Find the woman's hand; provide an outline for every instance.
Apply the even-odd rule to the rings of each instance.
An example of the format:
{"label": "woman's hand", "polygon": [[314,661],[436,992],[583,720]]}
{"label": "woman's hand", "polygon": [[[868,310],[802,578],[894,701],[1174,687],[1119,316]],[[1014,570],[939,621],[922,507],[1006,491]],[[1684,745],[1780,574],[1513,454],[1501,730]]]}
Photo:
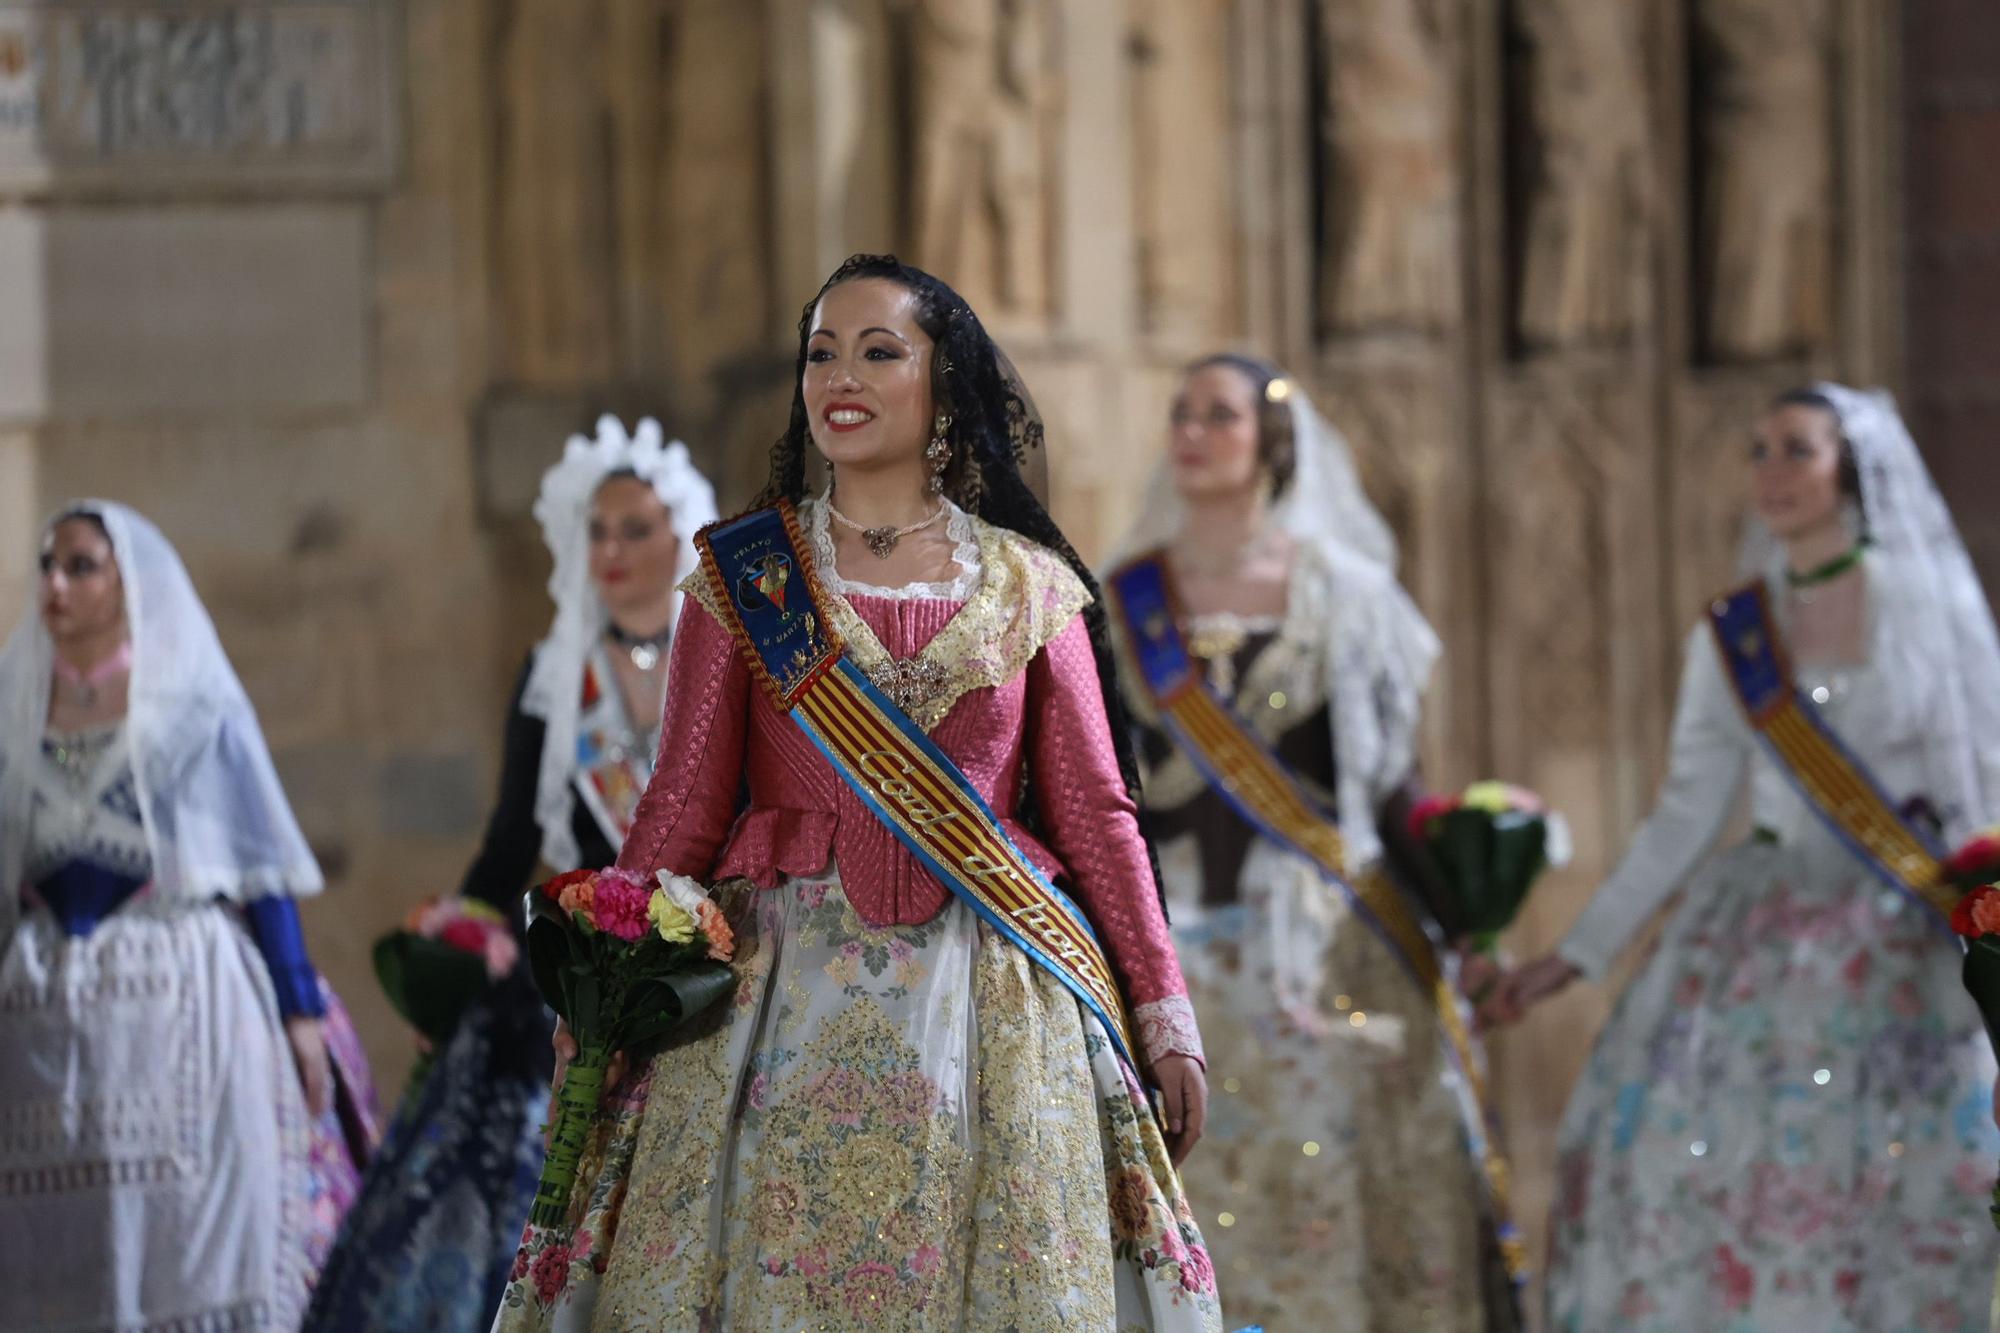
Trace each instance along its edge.
{"label": "woman's hand", "polygon": [[1580,971],[1573,963],[1551,953],[1515,969],[1501,978],[1493,992],[1477,1011],[1478,1027],[1488,1029],[1517,1021],[1533,1006],[1560,992],[1580,976]]}
{"label": "woman's hand", "polygon": [[1460,950],[1460,965],[1458,975],[1458,984],[1461,995],[1477,1010],[1494,995],[1506,975],[1506,970],[1493,955],[1473,949],[1468,945],[1461,945]]}
{"label": "woman's hand", "polygon": [[[565,1020],[559,1019],[552,1038],[552,1045],[556,1061],[546,1122],[552,1128],[556,1118],[556,1099],[562,1087],[568,1066],[577,1056],[579,1048]],[[607,1096],[623,1081],[628,1069],[628,1061],[625,1052],[619,1051],[612,1055],[606,1069],[602,1095]]]}
{"label": "woman's hand", "polygon": [[1167,1144],[1172,1161],[1179,1167],[1200,1138],[1205,1125],[1208,1092],[1204,1068],[1198,1061],[1186,1055],[1164,1055],[1155,1062],[1153,1071],[1160,1088],[1167,1133]]}
{"label": "woman's hand", "polygon": [[311,1116],[316,1119],[325,1113],[332,1103],[333,1073],[325,1040],[323,1020],[317,1018],[295,1017],[286,1020],[285,1029],[299,1075],[307,1108]]}

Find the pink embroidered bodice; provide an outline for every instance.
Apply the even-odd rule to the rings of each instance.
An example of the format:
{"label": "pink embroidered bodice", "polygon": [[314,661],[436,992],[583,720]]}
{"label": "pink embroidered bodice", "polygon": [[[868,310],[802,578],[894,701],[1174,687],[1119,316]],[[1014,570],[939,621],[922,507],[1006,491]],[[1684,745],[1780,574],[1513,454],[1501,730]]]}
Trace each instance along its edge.
{"label": "pink embroidered bodice", "polygon": [[[1077,607],[1089,595],[1052,554],[981,524],[987,577],[969,599],[828,594],[829,614],[857,662],[893,694],[907,681],[903,705],[981,792],[1022,850],[1074,897],[1089,917],[1124,988],[1148,1061],[1171,1051],[1200,1058],[1200,1047],[1133,806],[1119,774],[1088,633]],[[952,895],[862,803],[793,721],[756,686],[733,638],[699,597],[689,596],[673,647],[659,760],[619,859],[622,868],[646,875],[662,868],[709,882],[743,876],[766,888],[837,865],[846,896],[863,919],[874,925],[922,923],[940,913]],[[1030,770],[1043,842],[1017,818]],[[1038,599],[1030,615],[1000,604],[1011,596]]]}

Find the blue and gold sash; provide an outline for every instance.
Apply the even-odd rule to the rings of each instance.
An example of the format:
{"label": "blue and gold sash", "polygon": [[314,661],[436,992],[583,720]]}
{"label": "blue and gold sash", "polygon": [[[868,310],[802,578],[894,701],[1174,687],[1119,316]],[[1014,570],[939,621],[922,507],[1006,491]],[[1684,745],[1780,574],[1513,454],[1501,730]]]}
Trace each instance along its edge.
{"label": "blue and gold sash", "polygon": [[716,606],[774,707],[791,717],[861,800],[917,859],[975,912],[1070,990],[1101,1023],[1121,1058],[1136,1070],[1127,1010],[1104,953],[1083,913],[1019,850],[983,797],[947,755],[847,657],[824,612],[825,598],[790,504],[782,503],[706,529],[695,538]]}
{"label": "blue and gold sash", "polygon": [[651,777],[654,746],[634,734],[635,730],[616,691],[614,680],[600,673],[601,653],[595,649],[585,663],[577,731],[577,771],[572,785],[611,847],[619,848],[630,831],[639,801]]}
{"label": "blue and gold sash", "polygon": [[1431,1002],[1446,1054],[1457,1072],[1469,1149],[1480,1167],[1504,1262],[1518,1285],[1527,1277],[1525,1243],[1511,1218],[1509,1169],[1492,1133],[1497,1121],[1459,1002],[1427,932],[1401,892],[1376,868],[1352,877],[1346,872],[1344,843],[1336,821],[1319,807],[1273,752],[1211,688],[1182,641],[1165,567],[1157,557],[1144,557],[1120,568],[1108,584],[1142,679],[1165,729],[1220,797],[1260,834],[1309,861],[1376,935]]}
{"label": "blue and gold sash", "polygon": [[1944,883],[1938,854],[1930,838],[1902,816],[1870,773],[1795,685],[1792,668],[1762,580],[1715,601],[1708,615],[1730,685],[1759,741],[1816,814],[1880,878],[1932,910],[1948,924],[1959,891]]}

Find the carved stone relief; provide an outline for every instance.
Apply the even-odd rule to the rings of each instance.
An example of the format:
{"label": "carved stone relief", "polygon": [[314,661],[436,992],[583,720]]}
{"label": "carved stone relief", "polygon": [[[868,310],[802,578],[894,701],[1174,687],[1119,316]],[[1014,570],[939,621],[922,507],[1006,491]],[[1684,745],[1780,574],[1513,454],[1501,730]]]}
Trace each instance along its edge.
{"label": "carved stone relief", "polygon": [[1346,333],[1399,329],[1432,332],[1448,327],[1461,308],[1458,209],[1461,185],[1455,124],[1458,88],[1446,25],[1447,7],[1438,0],[1322,0],[1317,9],[1323,71],[1321,102],[1324,230],[1321,238],[1320,311],[1323,332]]}
{"label": "carved stone relief", "polygon": [[1235,273],[1235,147],[1228,134],[1232,108],[1227,52],[1231,49],[1228,6],[1205,0],[1131,0],[1128,9],[1133,148],[1131,176],[1140,327],[1151,335],[1183,345],[1235,333],[1238,280]]}
{"label": "carved stone relief", "polygon": [[498,7],[496,233],[498,364],[505,382],[522,389],[564,391],[600,384],[616,374],[616,249],[612,109],[606,88],[605,11],[598,3],[552,4],[513,0]]}
{"label": "carved stone relief", "polygon": [[1799,354],[1825,347],[1832,331],[1831,298],[1835,280],[1832,231],[1833,131],[1829,53],[1830,0],[1703,0],[1695,6],[1697,139],[1696,179],[1699,220],[1700,331],[1706,359],[1721,363],[1754,362]]}
{"label": "carved stone relief", "polygon": [[[703,383],[764,344],[773,327],[778,295],[771,290],[770,191],[762,145],[768,140],[767,50],[761,13],[734,0],[685,0],[671,8],[667,60],[659,80],[663,119],[661,160],[651,182],[650,239],[658,260],[651,278],[666,325],[667,369],[682,382]],[[784,293],[782,302],[803,301],[808,293]]]}
{"label": "carved stone relief", "polygon": [[1048,0],[914,0],[911,48],[915,83],[912,233],[919,261],[950,281],[975,308],[1033,315],[1047,309],[1049,176],[1045,142],[1052,87]]}
{"label": "carved stone relief", "polygon": [[83,187],[120,193],[163,190],[180,195],[217,186],[307,184],[321,188],[376,188],[386,184],[398,156],[394,54],[401,40],[388,7],[363,0],[192,2],[188,0],[72,0],[63,4],[14,0],[0,5],[0,186],[19,189]]}
{"label": "carved stone relief", "polygon": [[1529,53],[1526,104],[1532,136],[1516,331],[1521,343],[1532,349],[1624,342],[1633,331],[1637,294],[1644,277],[1648,105],[1641,32],[1646,10],[1635,0],[1519,0],[1513,14]]}

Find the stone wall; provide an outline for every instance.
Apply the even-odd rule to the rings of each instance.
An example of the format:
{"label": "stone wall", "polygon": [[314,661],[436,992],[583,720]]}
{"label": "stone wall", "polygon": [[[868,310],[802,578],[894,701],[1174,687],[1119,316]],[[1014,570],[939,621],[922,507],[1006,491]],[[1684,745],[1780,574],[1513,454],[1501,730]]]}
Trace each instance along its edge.
{"label": "stone wall", "polygon": [[[315,950],[359,1015],[384,1078],[397,1083],[409,1052],[366,973],[367,944],[417,898],[451,886],[471,853],[490,793],[507,683],[548,615],[528,501],[563,435],[605,410],[655,413],[715,470],[726,507],[750,495],[784,411],[798,307],[850,250],[896,249],[960,285],[1010,348],[1049,420],[1057,513],[1085,553],[1102,553],[1132,513],[1136,478],[1159,446],[1174,368],[1200,350],[1241,344],[1286,362],[1353,441],[1372,490],[1404,539],[1404,574],[1449,648],[1430,706],[1426,770],[1440,786],[1497,773],[1538,786],[1571,813],[1580,861],[1539,897],[1511,943],[1537,951],[1564,927],[1651,799],[1683,630],[1730,567],[1747,429],[1767,394],[1815,372],[1895,382],[1901,363],[1899,28],[1865,0],[478,0],[13,2],[0,11],[0,272],[23,297],[0,312],[0,573],[24,588],[35,514],[77,492],[130,498],[178,540],[238,662],[335,892],[308,913]],[[1579,990],[1493,1047],[1532,1235],[1539,1239],[1554,1122],[1606,994]],[[168,89],[232,89],[236,119],[204,120],[170,98],[156,123],[105,124],[85,113],[93,70],[57,58],[86,21],[136,43],[135,10],[216,31],[175,48],[207,55],[146,68]]]}

